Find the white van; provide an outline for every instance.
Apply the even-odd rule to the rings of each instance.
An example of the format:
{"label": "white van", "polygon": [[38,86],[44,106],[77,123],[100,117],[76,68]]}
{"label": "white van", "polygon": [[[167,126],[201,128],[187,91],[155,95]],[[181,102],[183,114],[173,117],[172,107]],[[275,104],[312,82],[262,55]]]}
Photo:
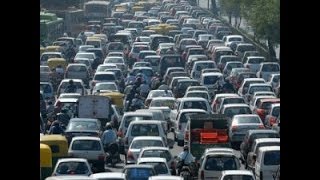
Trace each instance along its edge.
{"label": "white van", "polygon": [[260,147],[256,156],[255,168],[254,173],[255,171],[256,180],[272,180],[273,178],[273,174],[275,174],[280,164],[280,146],[267,146],[265,147]]}

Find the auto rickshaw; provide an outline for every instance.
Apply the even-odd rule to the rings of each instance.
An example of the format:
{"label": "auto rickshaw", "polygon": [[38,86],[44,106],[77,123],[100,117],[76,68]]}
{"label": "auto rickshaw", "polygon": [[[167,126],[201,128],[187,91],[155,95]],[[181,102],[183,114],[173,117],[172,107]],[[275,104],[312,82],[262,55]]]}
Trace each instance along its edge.
{"label": "auto rickshaw", "polygon": [[144,11],[144,7],[139,5],[140,6],[133,6],[132,9],[133,12],[140,11]]}
{"label": "auto rickshaw", "polygon": [[52,153],[52,165],[55,166],[58,159],[60,158],[64,158],[68,157],[68,142],[65,136],[59,135],[42,135],[44,136],[40,136],[40,143],[46,144],[46,145],[50,146]]}
{"label": "auto rickshaw", "polygon": [[48,145],[40,143],[40,179],[43,180],[47,177],[51,176],[52,170],[52,153],[51,149]]}
{"label": "auto rickshaw", "polygon": [[63,66],[61,67],[65,70],[68,65],[67,61],[63,58],[49,58],[47,62],[48,67],[51,69],[56,68],[58,65]]}
{"label": "auto rickshaw", "polygon": [[116,105],[119,109],[122,114],[124,108],[123,103],[124,97],[125,95],[119,92],[102,92],[100,93],[99,94],[99,95],[104,96],[106,96],[110,98],[112,102],[112,104]]}

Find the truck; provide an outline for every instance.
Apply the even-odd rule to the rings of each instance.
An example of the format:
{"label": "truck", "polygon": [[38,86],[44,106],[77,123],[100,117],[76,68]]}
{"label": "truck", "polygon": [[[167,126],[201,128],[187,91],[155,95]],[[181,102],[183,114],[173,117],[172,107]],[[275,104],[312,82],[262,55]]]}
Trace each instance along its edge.
{"label": "truck", "polygon": [[94,118],[100,120],[102,127],[104,127],[106,123],[110,121],[111,119],[112,111],[111,102],[110,98],[109,98],[105,96],[93,95],[87,95],[79,97],[78,104],[78,117],[81,118]]}
{"label": "truck", "polygon": [[185,140],[185,144],[189,146],[189,150],[191,154],[195,157],[196,161],[198,161],[205,150],[205,149],[215,147],[226,147],[231,148],[231,144],[229,140],[228,132],[228,128],[227,117],[223,115],[219,114],[194,114],[187,116],[188,122],[186,127]]}

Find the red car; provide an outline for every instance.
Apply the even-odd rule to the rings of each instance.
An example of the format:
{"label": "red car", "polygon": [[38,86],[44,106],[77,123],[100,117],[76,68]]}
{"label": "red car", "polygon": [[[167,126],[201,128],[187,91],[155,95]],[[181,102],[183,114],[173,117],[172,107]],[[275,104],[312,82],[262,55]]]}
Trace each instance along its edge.
{"label": "red car", "polygon": [[269,115],[270,108],[271,110],[271,105],[276,103],[280,103],[280,99],[278,98],[274,98],[270,99],[262,99],[257,105],[254,109],[254,112],[259,115],[259,116],[263,121],[268,113]]}

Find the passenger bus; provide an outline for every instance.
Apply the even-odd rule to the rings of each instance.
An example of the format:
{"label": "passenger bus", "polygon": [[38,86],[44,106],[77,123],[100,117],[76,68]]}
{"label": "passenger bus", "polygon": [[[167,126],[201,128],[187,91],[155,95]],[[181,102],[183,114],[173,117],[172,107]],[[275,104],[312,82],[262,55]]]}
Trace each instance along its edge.
{"label": "passenger bus", "polygon": [[106,1],[89,1],[84,4],[84,9],[85,17],[87,21],[90,20],[103,20],[103,19],[111,16],[111,10],[110,3]]}
{"label": "passenger bus", "polygon": [[56,15],[56,14],[44,12],[40,12],[40,41],[46,41],[51,42],[62,36],[65,30],[64,26],[64,22],[63,18],[58,18]]}

